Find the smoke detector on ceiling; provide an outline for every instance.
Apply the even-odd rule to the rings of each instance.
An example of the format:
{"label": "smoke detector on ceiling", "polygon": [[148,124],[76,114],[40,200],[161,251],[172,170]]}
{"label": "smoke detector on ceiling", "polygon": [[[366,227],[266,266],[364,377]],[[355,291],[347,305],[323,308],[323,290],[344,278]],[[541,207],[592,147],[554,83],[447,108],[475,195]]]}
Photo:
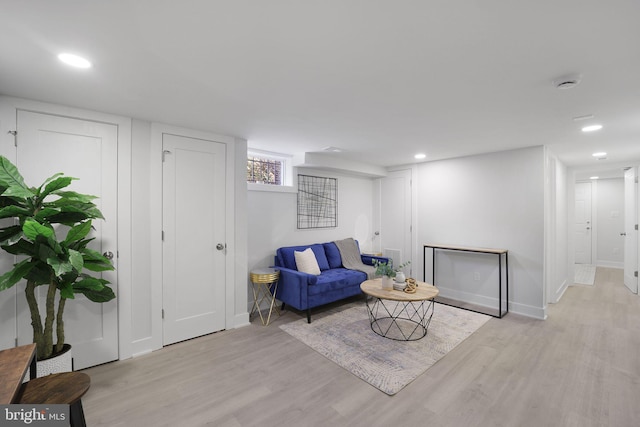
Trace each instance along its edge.
{"label": "smoke detector on ceiling", "polygon": [[580,83],[581,79],[581,74],[571,74],[563,76],[558,78],[553,81],[554,86],[558,89],[568,89],[572,88],[576,86]]}

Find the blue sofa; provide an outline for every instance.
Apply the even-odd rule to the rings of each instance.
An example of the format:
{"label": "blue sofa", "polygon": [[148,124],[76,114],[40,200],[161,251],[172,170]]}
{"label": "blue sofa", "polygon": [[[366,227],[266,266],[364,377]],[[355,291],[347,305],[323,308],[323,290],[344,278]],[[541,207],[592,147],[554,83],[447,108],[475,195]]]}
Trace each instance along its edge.
{"label": "blue sofa", "polygon": [[[277,249],[274,268],[281,270],[275,298],[283,303],[283,309],[287,304],[299,310],[306,310],[308,323],[311,323],[311,308],[316,307],[356,295],[361,294],[360,284],[367,279],[367,274],[363,272],[344,268],[339,250],[334,242],[327,243],[284,247]],[[316,258],[321,274],[317,276],[298,271],[296,264],[294,252],[297,251],[301,252],[310,247]],[[372,265],[372,260],[377,259],[383,262],[387,262],[389,258],[361,255],[361,259],[364,264]]]}

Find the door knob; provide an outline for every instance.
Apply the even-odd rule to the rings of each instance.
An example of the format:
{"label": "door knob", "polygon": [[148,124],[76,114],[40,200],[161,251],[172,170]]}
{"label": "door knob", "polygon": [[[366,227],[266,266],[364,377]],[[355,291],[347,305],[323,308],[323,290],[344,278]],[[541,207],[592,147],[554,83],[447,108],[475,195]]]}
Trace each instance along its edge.
{"label": "door knob", "polygon": [[586,227],[587,230],[591,229],[589,228],[591,227]]}
{"label": "door knob", "polygon": [[619,234],[622,236],[626,236],[626,232],[623,232]]}
{"label": "door knob", "polygon": [[225,247],[226,246],[221,243],[219,243],[216,245],[216,249],[220,251],[224,249]]}
{"label": "door knob", "polygon": [[113,252],[109,251],[107,251],[103,253],[103,256],[109,260],[112,260],[114,256]]}

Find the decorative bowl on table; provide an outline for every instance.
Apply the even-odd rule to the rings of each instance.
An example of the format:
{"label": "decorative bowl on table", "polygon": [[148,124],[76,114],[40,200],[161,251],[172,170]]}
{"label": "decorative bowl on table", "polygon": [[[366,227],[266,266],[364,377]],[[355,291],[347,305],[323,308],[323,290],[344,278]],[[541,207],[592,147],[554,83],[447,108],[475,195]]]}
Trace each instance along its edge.
{"label": "decorative bowl on table", "polygon": [[399,291],[404,291],[404,290],[406,286],[406,282],[398,283],[397,282],[393,284],[393,289]]}

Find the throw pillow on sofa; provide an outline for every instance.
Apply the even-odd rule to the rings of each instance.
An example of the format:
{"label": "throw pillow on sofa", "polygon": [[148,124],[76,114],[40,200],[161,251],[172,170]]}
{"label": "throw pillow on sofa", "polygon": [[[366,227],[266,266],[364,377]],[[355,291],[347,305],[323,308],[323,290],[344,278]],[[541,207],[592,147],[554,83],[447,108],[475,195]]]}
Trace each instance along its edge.
{"label": "throw pillow on sofa", "polygon": [[295,251],[294,254],[295,259],[297,268],[298,271],[314,275],[319,275],[321,272],[317,261],[314,253],[311,248],[308,248],[303,251]]}

